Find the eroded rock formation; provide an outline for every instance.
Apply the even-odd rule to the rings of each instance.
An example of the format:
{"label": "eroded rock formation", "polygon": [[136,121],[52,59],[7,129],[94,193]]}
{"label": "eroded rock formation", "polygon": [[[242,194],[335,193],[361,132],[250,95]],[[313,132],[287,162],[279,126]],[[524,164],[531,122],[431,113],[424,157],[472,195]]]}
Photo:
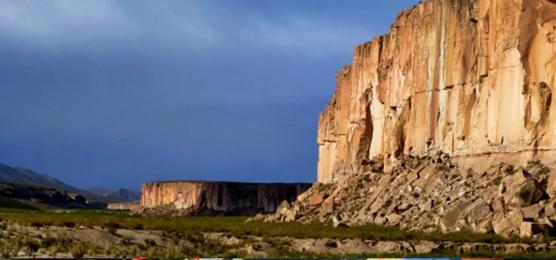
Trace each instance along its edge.
{"label": "eroded rock formation", "polygon": [[498,160],[518,162],[523,165],[532,158],[540,159],[544,162],[554,161],[556,144],[556,112],[554,108],[556,81],[556,2],[548,0],[429,0],[399,14],[389,33],[357,47],[352,64],[337,73],[337,88],[330,103],[320,117],[318,137],[319,149],[318,181],[331,184],[358,172],[365,162],[379,156],[384,158],[387,169],[403,155],[423,155],[441,151],[472,167],[485,169]]}
{"label": "eroded rock formation", "polygon": [[140,205],[143,210],[147,210],[151,209],[160,213],[167,213],[187,215],[253,215],[259,213],[265,213],[274,212],[279,205],[284,201],[292,202],[296,200],[297,196],[307,190],[312,185],[303,183],[291,184],[267,184],[245,183],[221,182],[179,181],[177,182],[151,182],[143,184],[141,194]]}

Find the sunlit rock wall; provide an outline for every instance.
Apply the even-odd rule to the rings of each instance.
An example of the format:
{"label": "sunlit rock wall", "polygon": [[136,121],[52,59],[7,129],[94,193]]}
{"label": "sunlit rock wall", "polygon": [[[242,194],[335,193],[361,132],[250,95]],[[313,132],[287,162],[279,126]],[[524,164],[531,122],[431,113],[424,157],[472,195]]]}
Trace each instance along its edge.
{"label": "sunlit rock wall", "polygon": [[[321,114],[318,135],[319,153],[318,182],[334,182],[358,171],[364,161],[381,155],[387,164],[393,162],[403,154],[421,154],[442,151],[462,160],[470,158],[480,161],[482,157],[523,160],[541,156],[554,150],[556,119],[554,96],[556,69],[555,51],[556,47],[556,0],[430,0],[400,13],[391,28],[391,32],[356,48],[352,64],[337,73],[337,88],[329,104]],[[545,155],[543,159],[555,158]]]}
{"label": "sunlit rock wall", "polygon": [[309,188],[311,184],[266,184],[244,183],[220,182],[176,181],[178,182],[151,182],[143,184],[141,194],[140,206],[144,208],[153,208],[163,206],[169,206],[179,210],[189,211],[190,213],[199,215],[208,214],[251,215],[258,213],[263,213],[274,212],[279,205],[284,201],[292,202],[296,200],[297,196]]}

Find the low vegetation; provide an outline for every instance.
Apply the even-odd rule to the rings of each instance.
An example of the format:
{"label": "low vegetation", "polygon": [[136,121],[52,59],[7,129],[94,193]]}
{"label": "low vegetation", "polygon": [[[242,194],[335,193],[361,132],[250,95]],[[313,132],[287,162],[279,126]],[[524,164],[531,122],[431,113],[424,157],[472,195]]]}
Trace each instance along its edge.
{"label": "low vegetation", "polygon": [[[221,257],[244,257],[249,255],[245,248],[254,242],[249,240],[253,237],[263,238],[258,242],[267,244],[271,249],[266,256],[273,257],[368,257],[372,255],[332,255],[324,253],[317,254],[293,249],[287,239],[321,238],[336,239],[352,239],[356,238],[376,240],[406,241],[415,240],[466,242],[528,242],[516,238],[506,239],[490,234],[477,234],[466,231],[446,234],[435,232],[429,233],[401,230],[397,228],[369,225],[350,228],[344,227],[333,228],[331,224],[313,223],[308,224],[294,223],[270,223],[254,220],[249,221],[244,217],[164,217],[131,215],[127,212],[94,210],[44,210],[38,211],[13,209],[0,209],[0,230],[5,230],[0,237],[0,257],[12,257],[23,251],[27,256],[43,255],[54,256],[61,254],[75,257],[104,255],[108,256],[123,257],[141,256],[154,257],[216,256]],[[25,235],[12,233],[9,228],[14,226],[29,227],[38,231],[56,227],[62,230],[101,230],[118,240],[106,246],[98,246],[64,236],[52,237],[41,235]],[[160,232],[161,236],[177,242],[163,245],[151,238],[145,238],[139,242],[123,234],[118,230],[133,230],[137,232]],[[242,242],[234,246],[226,245],[203,237],[207,233],[218,233],[230,237],[240,238]],[[459,256],[459,252],[443,250],[429,254],[411,256]],[[493,256],[499,254],[491,251],[476,251],[468,256]],[[552,256],[550,252],[535,252],[533,256]],[[532,256],[529,253],[523,255]]]}
{"label": "low vegetation", "polygon": [[0,210],[0,219],[7,220],[24,225],[39,227],[57,226],[64,227],[82,226],[91,228],[100,227],[109,230],[113,233],[117,229],[131,229],[158,230],[173,233],[186,232],[190,233],[215,232],[229,233],[234,236],[240,237],[250,235],[259,236],[303,238],[334,238],[338,239],[355,238],[378,240],[416,240],[470,242],[504,242],[521,241],[517,238],[511,239],[504,239],[493,234],[479,234],[463,231],[452,233],[407,231],[392,227],[373,225],[366,225],[349,228],[345,227],[332,228],[330,224],[314,223],[305,224],[296,222],[288,223],[269,223],[256,220],[248,221],[247,217],[172,217],[138,216],[131,215],[124,212],[113,212],[97,210],[64,210],[59,212],[45,211],[41,212],[38,218],[36,213],[22,210],[17,211],[9,210]]}
{"label": "low vegetation", "polygon": [[38,208],[34,206],[30,203],[24,202],[11,198],[1,195],[0,196],[0,208],[13,209],[19,209],[34,210],[38,210]]}

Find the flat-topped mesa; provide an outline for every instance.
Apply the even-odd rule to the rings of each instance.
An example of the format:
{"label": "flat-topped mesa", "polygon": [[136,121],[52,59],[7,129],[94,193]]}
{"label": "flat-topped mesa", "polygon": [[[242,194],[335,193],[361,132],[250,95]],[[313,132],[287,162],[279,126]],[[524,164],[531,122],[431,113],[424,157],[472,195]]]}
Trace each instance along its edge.
{"label": "flat-topped mesa", "polygon": [[399,14],[389,33],[357,47],[354,56],[353,65],[347,66],[337,74],[337,88],[329,104],[320,116],[318,136],[319,151],[318,182],[337,182],[344,176],[356,173],[364,162],[378,156],[384,158],[387,166],[402,155],[423,155],[441,151],[473,167],[480,167],[496,160],[510,160],[522,163],[534,158],[550,163],[554,162],[556,146],[556,118],[554,89],[556,85],[556,0],[429,0]]}
{"label": "flat-topped mesa", "polygon": [[260,184],[255,183],[215,182],[199,181],[170,181],[166,182],[151,182],[143,184],[141,193],[140,206],[143,209],[158,209],[172,213],[176,212],[187,215],[254,215],[258,213],[269,213],[274,212],[279,205],[284,201],[292,202],[296,200],[298,195],[307,190],[312,184],[300,183],[287,184],[277,183]]}

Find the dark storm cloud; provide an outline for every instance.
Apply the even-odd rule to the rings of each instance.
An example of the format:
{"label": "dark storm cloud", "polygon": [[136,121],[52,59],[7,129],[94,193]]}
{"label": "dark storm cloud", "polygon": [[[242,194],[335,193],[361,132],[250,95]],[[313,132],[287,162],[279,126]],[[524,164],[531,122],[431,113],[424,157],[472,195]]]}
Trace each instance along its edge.
{"label": "dark storm cloud", "polygon": [[0,162],[28,167],[78,186],[137,187],[142,181],[170,179],[205,179],[247,181],[314,181],[316,173],[316,128],[319,112],[327,102],[334,87],[335,71],[351,61],[353,46],[387,30],[397,11],[417,1],[338,1],[296,0],[264,1],[248,0],[226,1],[54,1],[0,0],[0,118]]}

